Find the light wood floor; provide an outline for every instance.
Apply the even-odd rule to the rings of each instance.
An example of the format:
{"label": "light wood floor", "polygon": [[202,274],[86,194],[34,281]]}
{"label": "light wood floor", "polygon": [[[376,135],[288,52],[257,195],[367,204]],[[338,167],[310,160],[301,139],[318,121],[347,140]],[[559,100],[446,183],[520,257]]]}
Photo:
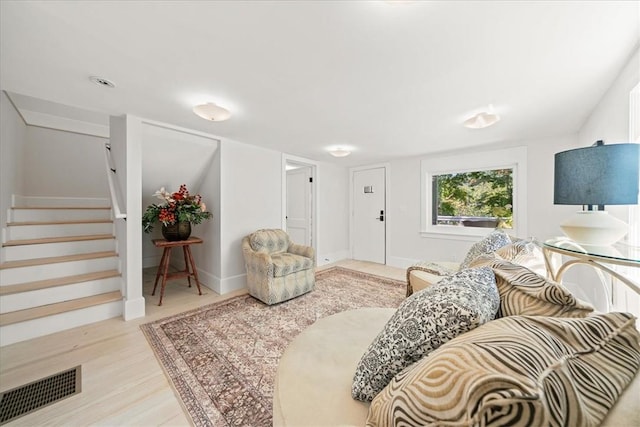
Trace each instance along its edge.
{"label": "light wood floor", "polygon": [[[120,318],[105,321],[0,348],[0,391],[5,391],[55,373],[77,366],[82,364],[82,389],[81,393],[17,419],[6,425],[11,426],[72,426],[95,425],[116,426],[125,425],[148,426],[188,425],[189,421],[139,327],[142,324],[247,292],[239,291],[221,296],[203,286],[203,296],[198,296],[195,287],[187,288],[184,279],[168,283],[162,307],[157,307],[158,295],[150,296],[156,271],[152,268],[144,271],[144,294],[146,301],[146,317],[126,322]],[[334,264],[369,273],[401,280],[405,279],[405,269],[357,261],[347,260]]]}

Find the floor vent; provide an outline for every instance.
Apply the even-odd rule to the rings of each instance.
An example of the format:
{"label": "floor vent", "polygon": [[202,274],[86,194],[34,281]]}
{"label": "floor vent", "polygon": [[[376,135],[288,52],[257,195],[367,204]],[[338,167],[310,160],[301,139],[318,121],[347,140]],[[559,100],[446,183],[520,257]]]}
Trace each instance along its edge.
{"label": "floor vent", "polygon": [[4,392],[0,393],[0,425],[4,424],[14,419],[73,395],[78,394],[81,390],[81,365],[73,368],[33,382]]}

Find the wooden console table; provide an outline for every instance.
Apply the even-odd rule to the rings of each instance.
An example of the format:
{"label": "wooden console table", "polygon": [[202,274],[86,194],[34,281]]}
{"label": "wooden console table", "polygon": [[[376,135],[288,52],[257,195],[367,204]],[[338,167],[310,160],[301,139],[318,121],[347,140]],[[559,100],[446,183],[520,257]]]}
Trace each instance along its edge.
{"label": "wooden console table", "polygon": [[[198,289],[199,295],[202,295],[196,267],[190,249],[190,244],[200,244],[204,241],[197,237],[190,237],[186,240],[178,241],[168,241],[164,239],[153,239],[153,244],[159,248],[163,248],[163,254],[157,272],[152,295],[154,295],[157,287],[160,276],[162,276],[162,280],[160,293],[159,306],[161,306],[164,294],[166,282],[169,279],[183,277],[187,277],[189,286],[191,288],[191,277],[193,277],[196,283]],[[182,247],[183,251],[185,266],[185,270],[170,273],[168,272],[170,261],[171,250],[175,247]]]}

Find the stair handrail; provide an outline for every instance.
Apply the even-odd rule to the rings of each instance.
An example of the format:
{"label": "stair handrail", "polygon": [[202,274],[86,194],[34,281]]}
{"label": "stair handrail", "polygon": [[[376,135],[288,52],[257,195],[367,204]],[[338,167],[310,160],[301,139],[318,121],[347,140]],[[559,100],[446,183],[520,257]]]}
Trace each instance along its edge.
{"label": "stair handrail", "polygon": [[105,143],[105,159],[106,169],[110,194],[111,202],[114,213],[116,219],[125,219],[126,221],[127,214],[121,211],[119,202],[120,198],[120,194],[119,187],[116,183],[115,179],[116,169],[113,163],[113,160],[111,156],[111,146],[109,143]]}

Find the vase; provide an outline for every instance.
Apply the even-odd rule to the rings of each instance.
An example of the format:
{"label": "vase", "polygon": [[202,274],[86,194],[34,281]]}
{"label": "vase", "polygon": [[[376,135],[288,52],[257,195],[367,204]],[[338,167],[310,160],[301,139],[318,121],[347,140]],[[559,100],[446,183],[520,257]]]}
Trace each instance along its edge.
{"label": "vase", "polygon": [[179,241],[188,239],[191,233],[191,226],[190,222],[177,222],[174,224],[162,225],[162,234],[164,238],[168,241]]}

